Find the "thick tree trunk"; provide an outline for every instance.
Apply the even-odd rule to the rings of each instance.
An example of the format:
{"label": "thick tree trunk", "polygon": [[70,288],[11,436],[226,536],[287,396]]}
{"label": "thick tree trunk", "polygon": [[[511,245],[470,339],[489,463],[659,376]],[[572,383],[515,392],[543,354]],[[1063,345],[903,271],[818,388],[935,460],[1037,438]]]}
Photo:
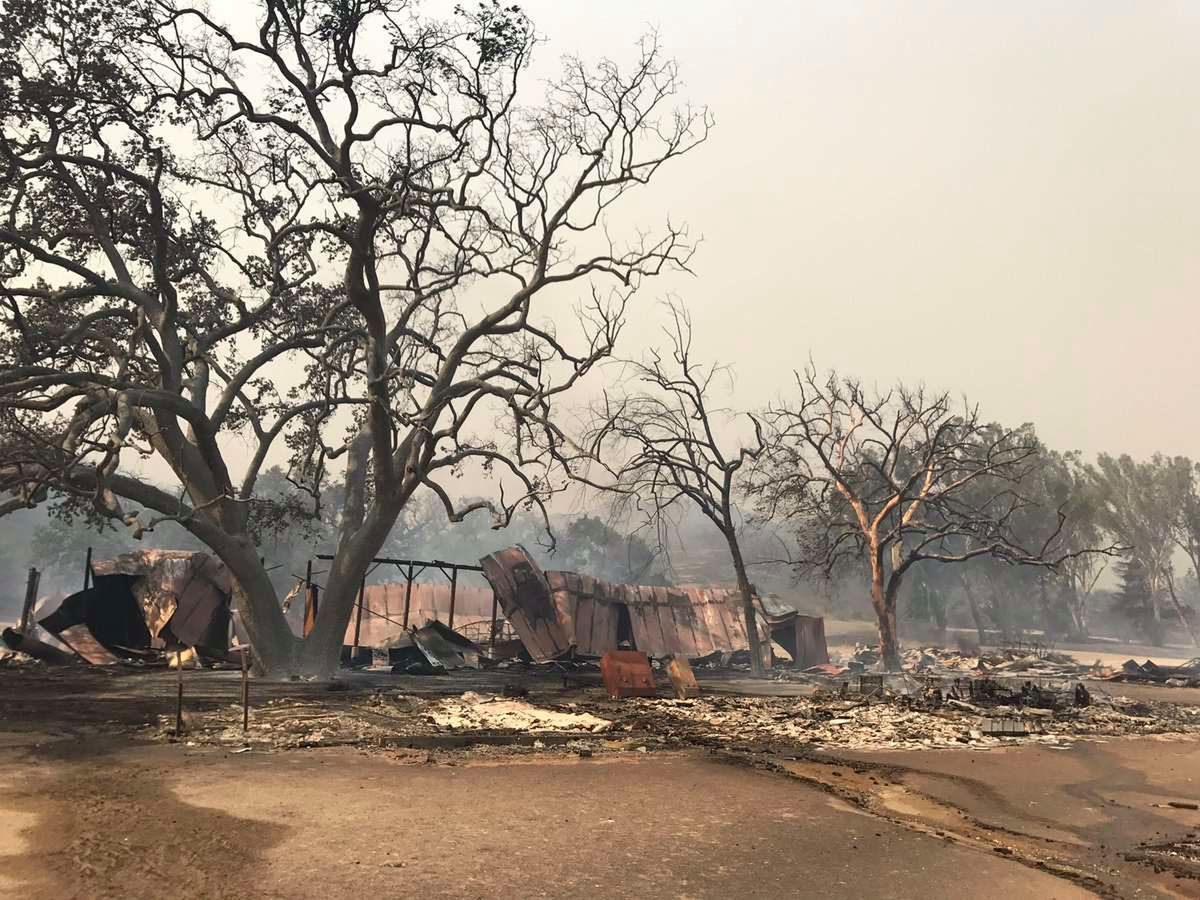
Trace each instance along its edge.
{"label": "thick tree trunk", "polygon": [[757,613],[754,605],[752,588],[747,575],[744,562],[736,536],[732,533],[726,533],[727,541],[738,582],[739,591],[741,595],[750,651],[751,665],[751,674],[761,677],[765,674],[764,648],[760,640],[758,630]]}
{"label": "thick tree trunk", "polygon": [[303,639],[294,635],[285,618],[277,596],[256,549],[248,536],[236,536],[211,548],[229,569],[234,581],[237,609],[251,641],[256,673],[267,678],[284,680],[293,677],[329,679],[338,671],[345,632],[352,614],[359,586],[373,558],[382,546],[398,514],[395,504],[377,503],[358,530],[341,538],[323,590],[315,627],[309,636]]}
{"label": "thick tree trunk", "polygon": [[248,535],[238,535],[211,548],[227,567],[233,579],[236,609],[251,642],[256,674],[272,678],[286,678],[296,673],[295,663],[299,640],[292,632],[284,616],[273,585],[259,557],[257,549]]}
{"label": "thick tree trunk", "polygon": [[873,565],[872,570],[871,599],[877,618],[880,651],[884,669],[888,671],[898,671],[902,668],[898,638],[895,607],[896,593],[895,589],[885,589],[883,565]]}
{"label": "thick tree trunk", "polygon": [[338,670],[347,627],[352,615],[360,584],[374,558],[382,547],[396,519],[389,509],[381,509],[377,502],[358,531],[340,541],[328,573],[314,628],[299,648],[296,663],[297,675],[325,680],[332,677]]}

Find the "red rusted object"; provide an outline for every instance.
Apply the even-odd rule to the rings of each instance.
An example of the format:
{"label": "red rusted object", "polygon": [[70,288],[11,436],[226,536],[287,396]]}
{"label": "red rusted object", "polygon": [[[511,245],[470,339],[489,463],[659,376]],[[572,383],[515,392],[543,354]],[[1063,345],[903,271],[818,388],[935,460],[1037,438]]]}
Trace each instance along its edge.
{"label": "red rusted object", "polygon": [[647,654],[637,651],[617,651],[606,652],[601,658],[600,667],[604,685],[613,699],[634,696],[656,696],[657,692],[653,672]]}
{"label": "red rusted object", "polygon": [[685,699],[698,696],[700,692],[698,683],[688,659],[681,655],[674,655],[668,663],[667,670],[677,699]]}

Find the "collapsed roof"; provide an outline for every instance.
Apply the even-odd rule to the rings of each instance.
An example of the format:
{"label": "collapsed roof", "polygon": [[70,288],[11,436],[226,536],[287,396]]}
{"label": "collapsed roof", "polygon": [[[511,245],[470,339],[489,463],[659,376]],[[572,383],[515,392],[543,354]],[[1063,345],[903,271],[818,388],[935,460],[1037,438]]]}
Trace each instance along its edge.
{"label": "collapsed roof", "polygon": [[222,562],[205,553],[189,551],[143,550],[92,562],[93,585],[64,599],[58,609],[38,621],[40,625],[81,657],[94,664],[111,664],[127,659],[155,656],[164,649],[188,647],[215,654],[227,652],[232,581]]}
{"label": "collapsed roof", "polygon": [[[518,545],[484,557],[480,563],[506,617],[511,622],[534,661],[548,661],[574,652],[586,656],[600,656],[625,644],[652,656],[681,655],[690,659],[750,650],[740,596],[736,590],[703,586],[669,587],[615,584],[583,574],[558,571],[543,571],[525,549]],[[760,616],[756,625],[763,648],[769,645],[769,629],[764,617]]]}

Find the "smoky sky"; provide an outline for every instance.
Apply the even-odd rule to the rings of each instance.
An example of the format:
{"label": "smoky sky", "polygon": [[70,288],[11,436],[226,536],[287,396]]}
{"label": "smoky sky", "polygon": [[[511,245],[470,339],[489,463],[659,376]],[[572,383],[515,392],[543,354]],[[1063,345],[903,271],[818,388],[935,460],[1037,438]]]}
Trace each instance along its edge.
{"label": "smoky sky", "polygon": [[545,37],[534,72],[550,71],[559,53],[629,59],[636,36],[652,26],[680,65],[688,99],[711,106],[718,124],[706,146],[668,171],[625,211],[631,222],[685,221],[703,241],[690,276],[649,284],[626,334],[626,353],[656,339],[656,297],[670,290],[691,305],[698,352],[736,367],[735,403],[752,408],[786,392],[789,370],[808,360],[884,385],[899,379],[965,394],[987,417],[1013,425],[1032,420],[1049,445],[1066,451],[1200,454],[1200,368],[1194,347],[1200,328],[1200,164],[1200,5],[1192,3],[1036,2],[709,2],[705,0],[613,0],[603,3],[533,1],[522,4]]}
{"label": "smoky sky", "polygon": [[[700,243],[691,271],[649,281],[631,309],[618,353],[633,357],[662,340],[662,297],[673,295],[691,308],[697,357],[729,365],[735,377],[728,405],[748,411],[787,396],[792,370],[809,362],[885,387],[899,380],[965,396],[987,418],[1012,426],[1031,421],[1054,449],[1147,456],[1155,452],[1200,456],[1200,368],[1195,349],[1200,319],[1200,4],[1163,2],[804,2],[688,0],[529,1],[521,3],[543,38],[525,82],[524,100],[534,104],[563,54],[632,62],[638,38],[652,28],[681,69],[685,101],[710,106],[717,123],[706,145],[660,172],[649,187],[626,198],[609,225],[614,236],[685,222]],[[247,27],[254,12],[233,0],[213,0],[215,18]],[[591,377],[575,403],[584,402],[621,371],[611,367]],[[536,312],[570,316],[568,297]],[[153,462],[141,466],[152,477],[166,471]],[[430,11],[454,6],[437,0]]]}

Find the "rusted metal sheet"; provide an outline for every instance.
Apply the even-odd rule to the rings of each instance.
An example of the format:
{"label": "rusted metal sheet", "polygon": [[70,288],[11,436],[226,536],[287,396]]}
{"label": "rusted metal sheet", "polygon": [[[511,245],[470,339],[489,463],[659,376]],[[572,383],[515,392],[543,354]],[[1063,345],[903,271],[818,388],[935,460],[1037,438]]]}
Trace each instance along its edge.
{"label": "rusted metal sheet", "polygon": [[822,617],[798,615],[795,620],[795,640],[797,651],[794,657],[794,666],[801,669],[816,665],[825,664],[830,661],[824,627],[824,621]]}
{"label": "rusted metal sheet", "polygon": [[801,615],[793,611],[790,616],[770,622],[771,639],[783,648],[791,655],[794,669],[806,669],[828,663],[829,658],[823,618]]}
{"label": "rusted metal sheet", "polygon": [[57,647],[50,645],[24,634],[14,628],[5,628],[0,636],[4,644],[11,649],[25,654],[53,665],[63,665],[75,662],[75,657]]}
{"label": "rusted metal sheet", "polygon": [[652,669],[645,653],[636,651],[611,650],[602,656],[600,662],[601,675],[605,686],[611,697],[616,698],[636,696],[656,696],[657,692]]}
{"label": "rusted metal sheet", "polygon": [[[577,573],[542,570],[522,547],[510,547],[480,561],[506,615],[535,660],[555,659],[573,651],[593,658],[618,648],[621,615],[627,611],[634,647],[655,658],[676,655],[695,660],[719,652],[730,653],[749,649],[740,595],[736,590],[703,586],[668,587],[615,584]],[[768,647],[768,632],[765,617],[759,616],[758,629],[763,646]]]}
{"label": "rusted metal sheet", "polygon": [[80,658],[93,665],[117,665],[122,661],[98,641],[86,625],[80,624],[65,629],[56,635],[59,640],[77,654]]}
{"label": "rusted metal sheet", "polygon": [[40,625],[89,662],[109,665],[123,658],[154,658],[166,647],[188,646],[223,654],[228,644],[232,582],[227,570],[218,559],[204,553],[189,551],[143,550],[104,560],[89,560],[88,572],[91,586],[64,598],[56,609],[38,620]]}
{"label": "rusted metal sheet", "polygon": [[[625,594],[636,647],[654,657],[678,654],[693,659],[719,652],[732,652],[750,649],[740,594],[732,589],[687,586],[674,588],[656,587],[640,587]],[[760,639],[765,645],[768,637],[766,623],[759,616],[758,627]]]}
{"label": "rusted metal sheet", "polygon": [[544,573],[553,595],[555,607],[568,634],[573,635],[575,651],[584,656],[600,656],[608,650],[616,648],[618,641],[619,607],[623,601],[620,587],[588,575],[558,571]]}
{"label": "rusted metal sheet", "polygon": [[539,661],[551,660],[569,652],[574,643],[574,635],[568,631],[561,618],[545,575],[526,550],[518,545],[484,557],[480,563],[506,617],[519,634],[532,658]]}

